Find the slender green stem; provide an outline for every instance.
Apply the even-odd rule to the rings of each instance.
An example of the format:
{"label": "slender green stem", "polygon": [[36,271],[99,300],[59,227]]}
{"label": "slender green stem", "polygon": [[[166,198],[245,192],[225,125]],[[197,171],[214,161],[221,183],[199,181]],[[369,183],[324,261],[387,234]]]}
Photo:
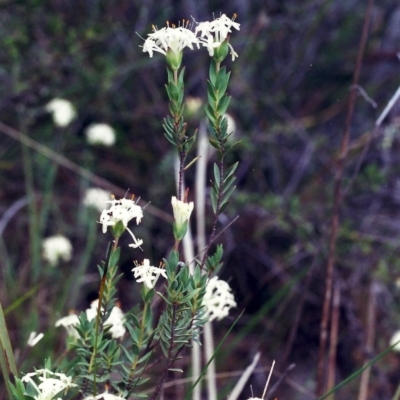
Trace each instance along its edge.
{"label": "slender green stem", "polygon": [[9,399],[13,398],[9,380],[12,376],[16,377],[18,376],[16,366],[12,349],[10,341],[2,307],[0,302],[0,365],[4,379]]}
{"label": "slender green stem", "polygon": [[132,379],[137,365],[138,364],[140,349],[143,343],[144,334],[145,328],[145,318],[144,318],[146,314],[150,304],[149,302],[145,302],[144,305],[142,317],[140,327],[140,333],[138,341],[138,354],[136,355],[135,356],[134,360],[131,365],[129,379]]}
{"label": "slender green stem", "polygon": [[93,371],[93,377],[94,389],[96,393],[96,369],[97,365],[96,360],[98,345],[98,339],[101,321],[101,317],[102,303],[107,276],[108,271],[108,267],[111,256],[118,246],[118,239],[116,238],[113,242],[112,248],[109,253],[104,268],[100,286],[99,295],[98,305],[96,318],[95,333],[95,341],[88,369],[88,374],[91,374]]}

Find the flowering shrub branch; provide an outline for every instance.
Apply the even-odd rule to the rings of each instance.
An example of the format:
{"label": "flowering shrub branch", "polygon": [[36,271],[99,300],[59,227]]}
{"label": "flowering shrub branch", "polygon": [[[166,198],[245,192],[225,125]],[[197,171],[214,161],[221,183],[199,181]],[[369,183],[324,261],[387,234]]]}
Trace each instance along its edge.
{"label": "flowering shrub branch", "polygon": [[[236,304],[228,284],[215,275],[222,266],[223,247],[218,245],[212,257],[208,254],[216,232],[218,217],[227,205],[234,190],[234,173],[238,164],[224,166],[225,156],[229,150],[226,112],[230,99],[227,93],[230,74],[221,64],[230,51],[233,60],[238,56],[229,43],[229,36],[233,29],[239,29],[239,24],[223,15],[213,21],[198,23],[194,32],[188,28],[188,22],[178,27],[173,25],[154,30],[143,43],[143,50],[152,58],[155,51],[166,56],[167,78],[166,90],[169,100],[169,113],[163,124],[165,138],[177,149],[179,157],[179,178],[177,195],[170,197],[174,219],[172,231],[174,241],[169,255],[156,268],[147,257],[141,263],[135,262],[132,271],[136,283],[141,285],[141,304],[138,310],[125,314],[119,308],[117,286],[120,277],[118,267],[121,251],[119,240],[127,232],[132,239],[131,249],[142,249],[143,242],[129,226],[134,219],[137,225],[143,220],[143,209],[131,198],[105,200],[103,191],[92,188],[85,195],[84,204],[101,211],[99,219],[103,234],[112,234],[105,260],[98,267],[100,278],[98,299],[84,312],[79,315],[73,313],[58,320],[55,325],[65,327],[67,331],[67,348],[62,362],[54,369],[48,360],[44,368],[15,379],[9,386],[15,399],[22,400],[29,396],[37,400],[68,399],[79,394],[85,400],[96,399],[119,400],[145,396],[142,388],[149,378],[149,372],[156,361],[151,362],[152,356],[163,362],[163,369],[149,399],[157,399],[170,370],[180,371],[174,365],[180,354],[191,342],[200,343],[201,330],[205,322],[224,318]],[[217,151],[218,161],[215,165],[210,201],[215,215],[208,244],[202,261],[197,261],[193,271],[181,259],[179,247],[188,230],[194,203],[188,200],[188,190],[184,191],[184,171],[197,160],[186,163],[186,159],[196,139],[196,129],[192,135],[187,134],[187,124],[184,119],[184,67],[182,67],[183,51],[187,48],[192,50],[205,47],[212,58],[208,83],[208,103],[206,107],[210,136],[210,143]],[[43,242],[43,257],[54,267],[60,260],[67,263],[71,260],[72,246],[68,239],[58,235]],[[93,124],[86,129],[88,143],[110,146],[116,142],[113,129],[105,124]],[[64,101],[57,100],[47,106],[58,126],[65,126],[76,117],[74,109]],[[154,298],[159,301],[155,312]]]}

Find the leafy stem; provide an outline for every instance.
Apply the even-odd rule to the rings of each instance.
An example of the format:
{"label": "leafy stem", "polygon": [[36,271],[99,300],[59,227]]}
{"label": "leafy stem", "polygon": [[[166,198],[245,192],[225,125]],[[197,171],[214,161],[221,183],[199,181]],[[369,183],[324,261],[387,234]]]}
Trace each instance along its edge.
{"label": "leafy stem", "polygon": [[[118,237],[113,242],[112,247],[108,254],[107,259],[102,272],[102,277],[100,285],[98,305],[96,318],[95,329],[95,334],[93,350],[91,355],[90,362],[88,368],[88,374],[93,373],[94,390],[96,391],[96,367],[97,369],[96,359],[98,348],[98,342],[100,326],[102,321],[101,313],[105,287],[108,273],[110,265],[115,263],[118,259],[117,248],[118,250]],[[116,256],[113,257],[114,253]]]}
{"label": "leafy stem", "polygon": [[175,337],[174,333],[175,329],[177,315],[176,310],[177,312],[177,305],[174,303],[172,306],[171,330],[171,336],[169,341],[169,345],[166,363],[166,366],[156,387],[150,400],[155,400],[157,397],[167,376],[167,374],[172,364],[173,360],[174,359],[172,355],[174,347],[174,341]]}

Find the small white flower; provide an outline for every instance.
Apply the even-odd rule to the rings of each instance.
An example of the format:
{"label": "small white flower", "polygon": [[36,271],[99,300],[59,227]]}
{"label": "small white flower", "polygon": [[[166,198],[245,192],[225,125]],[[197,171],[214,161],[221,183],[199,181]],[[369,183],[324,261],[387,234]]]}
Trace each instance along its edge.
{"label": "small white flower", "polygon": [[[51,400],[55,398],[55,396],[68,389],[77,386],[76,384],[72,383],[72,378],[62,373],[55,373],[49,370],[45,369],[39,369],[33,373],[29,373],[24,376],[21,380],[25,382],[29,383],[36,389],[37,393],[34,397],[35,400]],[[34,377],[40,382],[35,382]],[[58,396],[56,400],[60,399]]]}
{"label": "small white flower", "polygon": [[89,207],[91,207],[95,208],[100,211],[104,210],[111,196],[111,193],[107,191],[100,188],[87,188],[85,194],[83,201],[83,204]]}
{"label": "small white flower", "polygon": [[[117,339],[123,337],[126,331],[124,324],[125,322],[125,318],[124,314],[120,308],[116,306],[114,306],[109,316],[103,325],[107,326],[111,326],[109,331],[113,338]],[[75,327],[75,326],[79,324],[79,317],[75,314],[71,314],[67,316],[62,318],[56,322],[55,327],[62,326],[66,328],[68,336],[77,339],[80,337]],[[88,321],[92,320],[97,317],[98,300],[96,300],[91,303],[91,307],[85,310]]]}
{"label": "small white flower", "polygon": [[194,206],[193,202],[187,203],[177,199],[175,196],[172,196],[171,205],[172,203],[174,217],[176,225],[180,227],[187,221],[188,221],[193,210]]}
{"label": "small white flower", "polygon": [[116,138],[114,130],[110,125],[103,123],[98,123],[96,124],[92,124],[87,127],[85,131],[86,138],[88,143],[92,145],[98,145],[111,146],[115,144]]}
{"label": "small white flower", "polygon": [[193,50],[193,44],[199,46],[198,40],[192,31],[183,27],[165,27],[159,30],[158,30],[153,25],[153,33],[148,34],[148,37],[145,41],[143,46],[143,52],[148,52],[150,57],[152,57],[154,51],[159,52],[164,55],[167,55],[167,51],[169,50],[176,54],[181,53],[186,46]]}
{"label": "small white flower", "polygon": [[27,342],[27,345],[30,347],[34,347],[44,336],[44,334],[42,333],[38,334],[34,331],[32,332],[31,332]]}
{"label": "small white flower", "polygon": [[66,328],[68,336],[77,339],[80,337],[76,329],[75,330],[75,326],[79,324],[79,320],[78,316],[74,313],[71,313],[71,314],[56,321],[55,326],[56,327],[62,326]]}
{"label": "small white flower", "polygon": [[111,394],[106,390],[105,392],[98,395],[94,397],[95,396],[90,396],[85,398],[84,400],[98,400],[96,399],[105,400],[126,400],[125,398],[115,395]]}
{"label": "small white flower", "polygon": [[69,125],[76,116],[76,112],[71,102],[65,99],[55,98],[46,105],[46,111],[52,114],[53,120],[56,125],[62,127]]}
{"label": "small white flower", "polygon": [[[233,28],[240,31],[240,24],[229,18],[224,14],[218,18],[210,22],[200,22],[195,29],[195,34],[200,33],[200,37],[199,40],[202,45],[207,48],[208,51],[211,58],[214,54],[214,50],[220,46],[223,42],[227,40],[229,35],[232,31],[232,27]],[[232,62],[238,56],[231,45],[228,43],[231,52],[232,58]]]}
{"label": "small white flower", "polygon": [[392,350],[398,352],[400,352],[400,329],[393,334],[393,335],[390,341],[390,346],[391,346],[395,345]]}
{"label": "small white flower", "polygon": [[136,238],[132,231],[127,227],[126,228],[126,229],[129,233],[131,236],[133,240],[133,243],[128,245],[130,246],[128,247],[137,248],[141,248],[139,247],[143,244],[143,240],[141,239]]}
{"label": "small white flower", "polygon": [[134,277],[138,283],[143,282],[149,289],[153,289],[160,275],[167,279],[167,277],[165,269],[152,266],[150,266],[150,262],[148,259],[144,259],[143,264],[139,266],[136,262],[136,267],[131,270],[134,272]]}
{"label": "small white flower", "polygon": [[43,240],[42,246],[43,258],[49,262],[53,266],[57,265],[61,259],[65,262],[71,261],[72,255],[72,247],[71,243],[68,239],[61,235],[54,235],[56,236],[49,237]]}
{"label": "small white flower", "polygon": [[210,321],[216,319],[220,320],[228,315],[229,311],[232,307],[236,307],[233,294],[231,293],[231,289],[227,282],[220,280],[215,276],[207,281],[206,292],[203,299],[203,304],[206,309],[206,315]]}
{"label": "small white flower", "polygon": [[[105,322],[103,326],[112,326],[109,330],[113,338],[117,339],[123,337],[126,331],[124,324],[125,322],[125,318],[124,314],[120,308],[116,306],[114,306],[109,316]],[[97,317],[98,303],[98,299],[92,302],[90,308],[86,309],[86,314],[89,321]]]}
{"label": "small white flower", "polygon": [[[104,209],[100,217],[100,223],[103,225],[102,230],[105,234],[108,226],[114,227],[120,220],[126,229],[129,221],[136,218],[136,223],[139,224],[143,216],[143,212],[141,207],[136,204],[133,200],[123,198],[119,200],[114,199],[106,202],[111,204],[111,206],[109,209]],[[129,233],[134,237],[134,243],[140,242],[134,236],[132,232]]]}

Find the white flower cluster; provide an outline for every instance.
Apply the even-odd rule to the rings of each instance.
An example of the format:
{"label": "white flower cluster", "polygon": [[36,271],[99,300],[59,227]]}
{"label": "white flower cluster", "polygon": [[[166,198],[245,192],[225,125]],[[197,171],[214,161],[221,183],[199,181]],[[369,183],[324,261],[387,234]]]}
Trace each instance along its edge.
{"label": "white flower cluster", "polygon": [[153,289],[160,275],[167,279],[166,271],[162,268],[156,267],[150,265],[150,261],[148,259],[144,259],[143,263],[139,266],[136,262],[136,267],[132,268],[132,272],[134,272],[134,277],[138,283],[144,283],[149,289]]}
{"label": "white flower cluster", "polygon": [[[67,127],[76,117],[76,110],[70,101],[59,98],[55,98],[47,103],[45,107],[46,111],[52,114],[53,122],[60,127]],[[114,145],[116,141],[116,137],[114,129],[109,125],[105,123],[95,123],[88,126],[85,131],[86,140],[91,145],[99,145],[110,146]]]}
{"label": "white flower cluster", "polygon": [[[109,331],[113,338],[117,339],[123,337],[126,331],[124,324],[125,320],[124,314],[120,308],[116,306],[114,306],[109,316],[105,322],[105,326],[110,326]],[[56,321],[55,326],[57,327],[62,326],[66,328],[68,336],[77,339],[79,338],[79,335],[75,328],[75,326],[79,324],[79,317],[73,313]],[[91,303],[90,309],[89,307],[85,312],[88,320],[90,321],[96,318],[98,307],[98,300],[96,300]]]}
{"label": "white flower cluster", "polygon": [[92,207],[100,211],[104,210],[111,196],[111,193],[107,191],[100,188],[88,188],[85,193],[84,199],[83,200],[83,204],[87,206],[88,207]]}
{"label": "white flower cluster", "polygon": [[[189,29],[183,26],[177,27],[165,27],[159,30],[153,27],[153,33],[149,34],[143,45],[143,52],[148,52],[151,58],[154,51],[159,52],[166,55],[169,50],[175,53],[181,53],[186,46],[193,50],[193,45],[202,46],[206,47],[210,56],[213,56],[215,49],[221,46],[223,42],[228,41],[232,28],[240,30],[240,24],[229,18],[224,14],[212,21],[202,22],[198,23],[194,33]],[[228,44],[230,49],[233,61],[238,56],[231,45]],[[195,36],[199,33],[199,37]]]}
{"label": "white flower cluster", "polygon": [[[215,19],[214,21],[208,22],[203,22],[199,23],[195,30],[196,34],[200,32],[200,36],[199,41],[203,46],[207,48],[210,56],[212,57],[216,48],[220,47],[224,41],[226,41],[233,28],[240,30],[240,24],[236,23],[233,19],[228,18],[224,13],[220,18]],[[228,43],[231,52],[232,62],[238,55],[234,50],[232,46]]]}
{"label": "white flower cluster", "polygon": [[[72,378],[62,373],[55,373],[47,369],[40,369],[35,372],[26,374],[21,380],[25,382],[29,383],[36,389],[37,393],[34,397],[35,400],[52,400],[59,394],[70,388],[78,386],[72,382]],[[35,382],[34,377],[41,383]],[[61,400],[61,398],[57,396],[57,400]]]}
{"label": "white flower cluster", "polygon": [[199,43],[194,33],[189,29],[182,27],[165,27],[159,30],[157,30],[153,25],[153,33],[149,34],[143,45],[143,52],[148,52],[150,57],[152,57],[154,51],[159,52],[166,56],[168,49],[175,53],[180,53],[186,46],[193,50],[193,44],[196,44],[199,48]]}
{"label": "white flower cluster", "polygon": [[215,319],[220,320],[228,315],[229,311],[232,307],[236,307],[233,294],[231,293],[231,289],[228,283],[222,280],[219,280],[217,276],[215,276],[207,281],[206,292],[203,299],[203,304],[206,310],[206,315],[211,322]]}
{"label": "white flower cluster", "polygon": [[68,239],[61,235],[56,235],[47,238],[43,240],[42,245],[42,250],[43,258],[49,262],[51,266],[55,266],[61,261],[67,262],[71,260],[72,256],[72,247],[71,243]]}
{"label": "white flower cluster", "polygon": [[85,135],[88,143],[91,145],[98,145],[111,146],[115,144],[116,138],[114,129],[110,125],[103,123],[95,123],[97,124],[92,124],[87,127],[85,131]]}
{"label": "white flower cluster", "polygon": [[46,111],[52,114],[53,121],[57,126],[61,127],[65,127],[69,125],[73,120],[76,116],[76,112],[71,102],[67,100],[59,98],[55,98],[49,102],[46,106]]}
{"label": "white flower cluster", "polygon": [[96,396],[93,396],[85,397],[84,400],[99,400],[126,400],[126,399],[120,396],[114,395],[108,392],[109,391],[104,391],[106,392],[100,394]]}
{"label": "white flower cluster", "polygon": [[103,226],[102,229],[105,234],[108,227],[114,227],[118,222],[122,222],[123,225],[133,238],[134,243],[128,246],[135,248],[139,247],[143,244],[143,240],[137,239],[130,229],[127,226],[129,221],[135,218],[138,225],[143,217],[143,212],[141,207],[137,205],[135,201],[123,198],[119,200],[114,199],[106,202],[111,204],[111,207],[108,209],[104,209],[100,217],[100,222]]}

